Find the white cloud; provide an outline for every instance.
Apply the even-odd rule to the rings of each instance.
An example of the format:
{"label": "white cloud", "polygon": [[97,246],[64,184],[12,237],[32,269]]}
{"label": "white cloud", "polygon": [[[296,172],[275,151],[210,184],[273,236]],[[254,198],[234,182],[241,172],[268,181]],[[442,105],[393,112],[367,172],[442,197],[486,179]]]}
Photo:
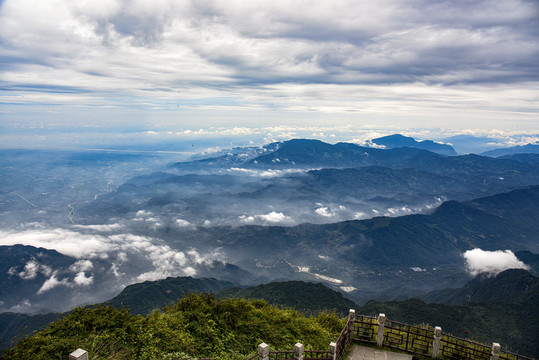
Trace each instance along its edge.
{"label": "white cloud", "polygon": [[236,173],[244,175],[254,176],[267,177],[276,177],[294,173],[303,172],[308,170],[287,169],[285,170],[268,169],[264,170],[257,170],[234,167],[227,170],[230,173]]}
{"label": "white cloud", "polygon": [[185,220],[179,218],[177,219],[176,220],[176,224],[180,227],[187,227],[191,225],[191,223]]}
{"label": "white cloud", "polygon": [[288,222],[292,221],[291,217],[287,216],[280,212],[279,213],[274,211],[264,215],[258,215],[256,216],[265,221],[273,223],[281,223]]}
{"label": "white cloud", "polygon": [[71,265],[69,269],[73,272],[83,272],[88,271],[93,269],[94,267],[93,263],[89,260],[84,260],[82,259],[77,261],[72,265]]}
{"label": "white cloud", "polygon": [[253,216],[240,215],[239,218],[240,222],[248,224],[254,223],[255,219],[255,217]]}
{"label": "white cloud", "polygon": [[106,224],[86,225],[73,225],[74,228],[79,229],[86,229],[94,231],[105,232],[109,232],[119,230],[123,228],[124,226],[123,224],[115,223],[113,224]]}
{"label": "white cloud", "polygon": [[517,258],[513,252],[509,250],[487,251],[477,248],[466,251],[463,255],[466,260],[466,266],[467,270],[471,275],[475,276],[481,273],[487,273],[495,275],[505,270],[514,268],[527,270],[530,268]]}
{"label": "white cloud", "polygon": [[49,266],[41,264],[36,260],[32,259],[27,262],[24,267],[23,271],[17,273],[16,267],[12,267],[8,270],[8,274],[13,276],[14,275],[18,275],[21,279],[26,280],[32,280],[36,278],[39,273],[49,277],[52,272],[52,268]]}
{"label": "white cloud", "polygon": [[86,277],[86,276],[85,272],[81,271],[82,272],[77,273],[74,279],[73,280],[74,283],[79,286],[88,286],[92,284],[93,284],[94,280],[93,276]]}
{"label": "white cloud", "polygon": [[18,274],[21,279],[28,280],[36,278],[39,268],[39,264],[36,260],[31,260],[26,263],[23,271]]}
{"label": "white cloud", "polygon": [[[136,276],[138,281],[154,280],[171,276],[193,275],[196,267],[200,265],[208,265],[215,261],[224,261],[224,256],[218,249],[204,254],[193,248],[186,252],[174,249],[167,245],[160,239],[130,234],[120,234],[100,235],[81,233],[65,229],[35,229],[19,232],[10,232],[0,231],[0,245],[9,245],[20,244],[57,250],[58,252],[80,259],[70,266],[69,271],[77,273],[76,280],[81,284],[89,283],[93,276],[87,277],[84,273],[93,269],[94,265],[90,259],[111,259],[111,272],[118,278],[124,275],[121,267],[133,256],[137,256],[140,262],[147,261],[154,269]],[[40,294],[60,285],[71,286],[66,278],[62,280],[58,280],[59,272],[54,272],[50,278],[45,282],[40,290]],[[23,276],[33,276],[37,268],[34,263],[30,263]],[[44,267],[39,267],[39,271],[46,272]]]}
{"label": "white cloud", "polygon": [[159,218],[155,217],[155,215],[150,211],[142,210],[138,210],[133,221],[139,222],[143,222],[147,223],[150,227],[150,228],[155,230],[156,229],[163,226],[164,225]]}
{"label": "white cloud", "polygon": [[284,214],[280,212],[273,211],[267,214],[252,215],[250,216],[242,215],[238,217],[240,221],[247,224],[251,224],[257,222],[265,224],[291,224],[295,222],[291,217]]}
{"label": "white cloud", "polygon": [[137,210],[136,217],[146,217],[153,216],[153,213],[151,211],[143,210],[139,210],[138,212]]}
{"label": "white cloud", "polygon": [[326,217],[334,217],[338,215],[338,212],[342,212],[347,210],[346,206],[340,205],[334,208],[331,208],[327,206],[323,206],[320,202],[315,205],[319,206],[316,210],[315,208],[315,213],[321,216]]}
{"label": "white cloud", "polygon": [[358,220],[364,219],[368,217],[369,216],[365,213],[360,211],[361,212],[357,212],[353,214],[353,219]]}
{"label": "white cloud", "polygon": [[96,257],[105,254],[110,250],[118,247],[117,241],[111,241],[107,236],[83,234],[69,230],[56,228],[57,229],[29,230],[18,232],[12,232],[0,231],[0,245],[11,245],[20,244],[56,250],[63,254],[77,258],[88,257]]}
{"label": "white cloud", "polygon": [[67,278],[65,278],[61,280],[59,280],[57,276],[59,274],[56,272],[54,272],[49,279],[46,280],[38,291],[37,294],[41,294],[50,290],[58,286],[69,286],[69,282]]}
{"label": "white cloud", "polygon": [[335,216],[335,212],[331,210],[327,207],[320,207],[315,210],[315,213],[321,216],[326,217],[331,217]]}
{"label": "white cloud", "polygon": [[385,214],[383,215],[387,216],[392,217],[400,216],[413,213],[419,211],[419,209],[412,209],[407,206],[403,206],[399,208],[388,208]]}

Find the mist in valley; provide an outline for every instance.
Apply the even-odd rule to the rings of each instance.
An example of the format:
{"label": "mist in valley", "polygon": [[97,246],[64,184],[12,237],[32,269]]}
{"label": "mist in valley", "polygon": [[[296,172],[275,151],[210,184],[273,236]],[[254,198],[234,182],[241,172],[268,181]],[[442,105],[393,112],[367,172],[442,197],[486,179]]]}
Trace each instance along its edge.
{"label": "mist in valley", "polygon": [[[534,169],[508,180],[495,179],[491,173],[479,180],[466,169],[457,174],[425,172],[425,167],[386,166],[396,160],[378,160],[355,167],[325,167],[315,161],[271,161],[268,166],[264,159],[277,153],[285,143],[273,143],[265,146],[241,148],[199,155],[155,152],[2,150],[0,155],[3,184],[0,194],[0,245],[8,246],[18,244],[35,247],[26,249],[17,257],[7,255],[2,280],[18,291],[2,294],[0,311],[33,312],[64,311],[78,305],[102,302],[117,294],[128,284],[179,276],[208,277],[231,281],[240,286],[279,280],[321,281],[360,303],[373,299],[402,299],[438,288],[461,285],[470,278],[462,245],[444,260],[427,255],[397,260],[384,249],[377,253],[380,242],[394,235],[373,235],[368,232],[391,225],[388,219],[417,214],[430,215],[446,200],[464,201],[539,180]],[[44,249],[58,251],[51,258]],[[520,165],[511,162],[509,170]]]}

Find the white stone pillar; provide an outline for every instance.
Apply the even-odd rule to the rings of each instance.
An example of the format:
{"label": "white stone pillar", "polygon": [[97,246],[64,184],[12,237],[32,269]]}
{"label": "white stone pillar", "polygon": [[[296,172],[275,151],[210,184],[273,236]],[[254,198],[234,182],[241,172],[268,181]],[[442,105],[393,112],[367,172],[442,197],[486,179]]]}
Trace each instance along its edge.
{"label": "white stone pillar", "polygon": [[356,314],[355,309],[350,309],[349,312],[349,320],[351,320],[350,332],[351,336],[353,334],[354,326],[354,322],[356,318]]}
{"label": "white stone pillar", "polygon": [[501,347],[499,343],[493,343],[492,346],[492,350],[490,359],[493,360],[498,360],[499,358]]}
{"label": "white stone pillar", "polygon": [[259,343],[258,350],[259,360],[269,360],[269,345],[268,345],[265,343],[261,343],[260,345]]}
{"label": "white stone pillar", "polygon": [[378,325],[377,344],[378,346],[382,346],[383,344],[383,338],[385,322],[386,318],[385,314],[381,313],[378,317]]}
{"label": "white stone pillar", "polygon": [[69,360],[87,360],[89,359],[88,352],[80,348],[69,354]]}
{"label": "white stone pillar", "polygon": [[441,344],[442,330],[442,328],[440,327],[435,327],[434,334],[433,347],[432,354],[432,358],[438,358]]}
{"label": "white stone pillar", "polygon": [[335,342],[331,342],[329,346],[330,357],[334,360],[336,360],[337,355],[336,352],[336,346],[337,346]]}
{"label": "white stone pillar", "polygon": [[299,360],[303,360],[304,345],[298,342],[294,346],[294,353],[295,351],[294,359]]}

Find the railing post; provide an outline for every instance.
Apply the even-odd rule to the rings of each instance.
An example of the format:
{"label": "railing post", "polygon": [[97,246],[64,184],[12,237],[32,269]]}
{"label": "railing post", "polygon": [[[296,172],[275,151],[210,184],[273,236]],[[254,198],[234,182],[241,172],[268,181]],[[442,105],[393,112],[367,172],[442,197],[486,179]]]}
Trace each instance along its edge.
{"label": "railing post", "polygon": [[499,358],[501,347],[499,343],[493,343],[492,346],[492,350],[490,359],[493,360],[498,360]]}
{"label": "railing post", "polygon": [[269,360],[269,345],[268,345],[265,343],[261,343],[260,345],[259,343],[258,350],[259,360]]}
{"label": "railing post", "polygon": [[351,324],[349,330],[350,330],[350,334],[353,334],[354,328],[354,322],[356,318],[356,314],[355,309],[350,309],[349,312],[349,321],[351,321]]}
{"label": "railing post", "polygon": [[438,358],[439,356],[439,352],[441,344],[442,331],[442,327],[435,327],[434,334],[432,356],[432,358]]}
{"label": "railing post", "polygon": [[88,352],[80,348],[76,350],[69,354],[69,360],[87,360],[89,359]]}
{"label": "railing post", "polygon": [[383,346],[383,338],[385,322],[386,318],[385,314],[381,313],[380,313],[378,317],[378,326],[377,345],[379,346]]}
{"label": "railing post", "polygon": [[294,359],[299,360],[303,360],[304,345],[298,342],[294,346],[294,350],[295,354]]}
{"label": "railing post", "polygon": [[330,358],[331,356],[332,360],[337,360],[337,350],[336,352],[337,344],[335,342],[331,342],[329,346]]}

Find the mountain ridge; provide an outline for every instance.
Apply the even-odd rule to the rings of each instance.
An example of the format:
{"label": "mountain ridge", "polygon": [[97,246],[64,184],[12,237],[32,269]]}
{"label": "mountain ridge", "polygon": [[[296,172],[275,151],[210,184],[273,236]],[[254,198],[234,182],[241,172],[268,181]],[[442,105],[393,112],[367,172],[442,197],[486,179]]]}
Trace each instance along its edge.
{"label": "mountain ridge", "polygon": [[435,142],[431,140],[416,141],[413,137],[409,137],[398,134],[394,134],[386,136],[377,138],[371,140],[371,142],[377,145],[387,148],[409,147],[422,149],[434,152],[443,155],[453,156],[458,155],[454,148],[450,145]]}
{"label": "mountain ridge", "polygon": [[[539,348],[532,340],[539,330],[538,318],[524,315],[538,310],[539,302],[539,278],[535,277],[524,270],[510,269],[490,278],[480,274],[462,288],[446,290],[446,294],[452,291],[457,296],[473,287],[478,297],[459,305],[452,305],[432,303],[427,304],[421,300],[412,298],[402,301],[370,301],[362,306],[358,306],[338,293],[319,283],[307,283],[299,281],[274,282],[244,289],[232,288],[219,292],[214,296],[224,298],[237,298],[266,299],[267,303],[290,307],[312,314],[329,307],[320,304],[340,304],[333,309],[345,316],[349,308],[354,308],[357,314],[376,316],[380,313],[385,313],[388,319],[413,324],[427,323],[442,327],[444,331],[460,337],[469,337],[488,343],[497,341],[519,353],[538,354]],[[173,292],[177,285],[176,281],[186,280],[186,285],[196,285],[193,278],[187,277],[161,280],[153,283],[159,283]],[[513,289],[522,287],[529,284],[529,289],[518,299],[511,298],[507,292],[497,293],[500,287]],[[136,298],[151,296],[151,291],[128,291],[126,296]],[[155,308],[168,306],[173,310],[178,306],[165,301]],[[133,286],[144,290],[148,290],[148,283],[141,283]],[[6,329],[20,328],[20,324],[7,324]],[[33,325],[46,318],[42,315],[40,319],[35,318]],[[179,300],[189,292],[184,292],[175,302]],[[49,316],[66,316],[59,314],[50,314]],[[6,314],[0,314],[0,319],[4,319]],[[304,308],[305,304],[309,304],[309,309]],[[30,316],[21,321],[29,321]],[[121,303],[114,307],[123,307]],[[204,281],[216,279],[199,279]],[[141,303],[147,303],[144,298]]]}

